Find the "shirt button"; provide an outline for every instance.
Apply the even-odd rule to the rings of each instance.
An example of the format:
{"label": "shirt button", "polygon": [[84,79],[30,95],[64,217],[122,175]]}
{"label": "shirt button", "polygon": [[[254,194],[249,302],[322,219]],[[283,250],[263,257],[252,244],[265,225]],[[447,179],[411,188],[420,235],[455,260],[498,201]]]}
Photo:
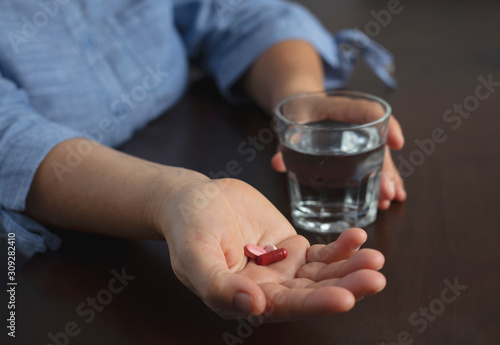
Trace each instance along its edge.
{"label": "shirt button", "polygon": [[113,112],[114,116],[115,116],[119,119],[125,118],[129,113],[130,111],[129,107],[126,104],[122,103],[118,103],[114,108],[112,112]]}
{"label": "shirt button", "polygon": [[81,47],[85,49],[89,49],[93,48],[96,44],[95,40],[92,37],[88,36],[82,36],[80,39],[80,43]]}

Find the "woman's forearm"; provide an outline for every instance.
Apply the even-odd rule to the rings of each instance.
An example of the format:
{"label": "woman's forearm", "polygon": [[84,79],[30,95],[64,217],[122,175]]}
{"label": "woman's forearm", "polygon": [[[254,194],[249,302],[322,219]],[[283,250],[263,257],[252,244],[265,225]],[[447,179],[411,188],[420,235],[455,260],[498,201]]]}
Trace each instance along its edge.
{"label": "woman's forearm", "polygon": [[[155,225],[155,214],[162,203],[176,188],[190,180],[207,178],[203,175],[184,169],[159,165],[114,150],[82,138],[77,138],[60,143],[49,153],[37,170],[27,198],[26,213],[33,218],[43,223],[67,229],[98,233],[121,237],[151,239],[159,239],[164,237]],[[79,150],[86,155],[80,155],[81,160],[68,161],[68,152],[79,152]],[[81,149],[91,147],[90,153]]]}
{"label": "woman's forearm", "polygon": [[284,98],[302,92],[323,90],[324,74],[321,58],[314,48],[308,42],[294,40],[292,41],[285,41],[273,46],[263,53],[252,65],[242,79],[243,86],[249,95],[254,99],[257,104],[265,110],[270,112],[277,103]]}

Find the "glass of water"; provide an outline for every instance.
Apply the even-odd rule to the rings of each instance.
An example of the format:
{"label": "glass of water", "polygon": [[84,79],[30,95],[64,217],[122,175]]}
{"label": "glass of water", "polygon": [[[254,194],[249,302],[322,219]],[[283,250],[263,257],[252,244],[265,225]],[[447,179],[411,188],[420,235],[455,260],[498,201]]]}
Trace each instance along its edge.
{"label": "glass of water", "polygon": [[287,173],[292,215],[295,226],[310,231],[324,233],[338,233],[352,227],[360,227],[368,225],[376,220],[380,179],[391,108],[387,102],[373,95],[352,91],[321,91],[292,96],[280,102],[275,109],[275,124]]}

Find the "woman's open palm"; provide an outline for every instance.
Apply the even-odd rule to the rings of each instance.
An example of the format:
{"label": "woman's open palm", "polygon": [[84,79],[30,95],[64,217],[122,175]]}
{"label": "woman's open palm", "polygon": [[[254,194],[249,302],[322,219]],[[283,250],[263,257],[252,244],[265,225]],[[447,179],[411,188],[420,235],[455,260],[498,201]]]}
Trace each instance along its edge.
{"label": "woman's open palm", "polygon": [[[222,317],[233,318],[250,314],[265,314],[266,320],[279,321],[346,311],[353,307],[356,300],[379,291],[385,286],[385,278],[378,270],[383,266],[384,258],[380,252],[370,249],[359,249],[366,239],[366,233],[360,229],[350,229],[341,234],[338,240],[328,245],[310,245],[304,237],[298,235],[286,218],[259,192],[244,182],[232,179],[194,181],[182,187],[169,200],[166,209],[169,226],[167,237],[174,271],[181,281],[203,299],[205,303]],[[273,244],[288,251],[288,256],[285,260],[261,267],[244,255],[244,246],[249,243],[264,246]]]}

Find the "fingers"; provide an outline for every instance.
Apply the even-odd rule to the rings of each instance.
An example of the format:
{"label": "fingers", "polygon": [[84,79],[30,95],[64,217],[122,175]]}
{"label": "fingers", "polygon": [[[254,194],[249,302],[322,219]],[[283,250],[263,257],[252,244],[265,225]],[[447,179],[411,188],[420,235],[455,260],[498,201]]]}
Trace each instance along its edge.
{"label": "fingers", "polygon": [[[345,122],[356,123],[368,123],[380,119],[385,113],[385,109],[379,104],[364,100],[355,100],[338,98],[336,101],[336,106],[329,109],[324,113],[323,117]],[[404,138],[400,124],[392,114],[389,118],[387,144],[394,149],[401,149],[404,144]]]}
{"label": "fingers", "polygon": [[383,171],[381,175],[380,186],[380,191],[378,201],[378,209],[385,210],[389,208],[392,200],[394,200],[396,196],[396,186],[394,180],[388,174]]}
{"label": "fingers", "polygon": [[359,250],[360,246],[366,241],[367,235],[364,230],[357,228],[352,228],[343,232],[336,241],[326,245],[314,245],[309,248],[306,254],[306,263],[318,261],[326,263],[330,263],[347,259]]}
{"label": "fingers", "polygon": [[311,316],[323,316],[339,312],[344,312],[349,310],[355,305],[355,296],[348,290],[340,287],[332,286],[326,286],[315,288],[306,288],[290,289],[279,284],[265,284],[260,286],[268,298],[268,306],[266,312],[266,316],[273,321],[280,321],[296,319]]}
{"label": "fingers", "polygon": [[286,167],[284,163],[283,158],[281,151],[278,150],[271,160],[271,165],[275,171],[276,170],[278,172],[286,172]]}
{"label": "fingers", "polygon": [[404,142],[405,142],[401,126],[400,125],[396,118],[392,115],[391,115],[389,120],[388,129],[387,144],[390,148],[398,150],[402,148],[404,146]]}
{"label": "fingers", "polygon": [[324,316],[329,314],[348,311],[354,306],[355,301],[372,294],[379,292],[385,287],[386,283],[385,277],[380,273],[376,271],[368,269],[362,269],[349,274],[342,278],[336,278],[323,280],[319,282],[314,282],[305,278],[294,279],[283,284],[275,283],[262,284],[260,286],[267,298],[267,306],[264,314],[267,319],[273,321],[278,321],[291,320],[311,316]]}
{"label": "fingers", "polygon": [[314,283],[308,286],[308,288],[321,288],[327,286],[335,286],[344,288],[349,291],[358,299],[362,298],[362,297],[376,293],[382,290],[386,284],[386,280],[383,274],[374,270],[365,269],[359,270],[349,274],[341,279],[337,278],[323,280],[317,283]]}
{"label": "fingers", "polygon": [[[264,314],[267,319],[274,321],[290,320],[310,316],[322,316],[334,313],[347,311],[353,307],[356,300],[380,291],[386,286],[386,279],[382,274],[374,270],[380,268],[384,261],[383,256],[375,250],[363,250],[349,260],[328,265],[317,262],[307,265],[324,265],[316,278],[322,278],[317,282],[305,277],[300,277],[287,281],[282,284],[276,283],[261,284],[260,287],[267,298],[267,306]],[[341,278],[330,278],[334,276],[342,276]]]}
{"label": "fingers", "polygon": [[339,278],[324,280],[317,283],[311,283],[306,286],[300,286],[308,283],[308,279],[295,280],[289,283],[290,287],[278,284],[263,284],[261,287],[268,299],[268,306],[265,314],[270,320],[277,321],[289,320],[309,316],[323,316],[328,314],[348,311],[354,306],[355,302],[363,297],[379,292],[385,287],[386,283],[385,277],[377,271],[367,269],[354,272],[340,279]]}
{"label": "fingers", "polygon": [[325,264],[317,262],[307,264],[302,267],[297,274],[298,278],[308,279],[317,282],[324,280],[335,278],[341,278],[357,271],[369,269],[372,270],[378,270],[383,267],[385,260],[383,254],[376,250],[370,249],[363,249],[352,255],[349,259],[329,264]]}
{"label": "fingers", "polygon": [[384,210],[389,208],[392,201],[396,201],[401,202],[405,200],[407,196],[404,186],[404,183],[392,159],[390,150],[386,147],[386,156],[385,154],[382,170],[380,185],[379,201],[378,208]]}
{"label": "fingers", "polygon": [[334,278],[341,278],[357,271],[364,270],[380,270],[383,266],[385,262],[385,258],[381,252],[373,249],[362,249],[353,255],[348,259],[340,262],[327,265],[321,268],[316,276],[316,281],[319,281]]}
{"label": "fingers", "polygon": [[354,99],[347,97],[336,97],[334,98],[325,98],[326,102],[315,102],[316,109],[312,112],[316,114],[317,120],[324,120],[328,119],[336,121],[358,124],[363,124],[375,121],[381,118],[385,115],[385,109],[378,103],[363,99]]}

